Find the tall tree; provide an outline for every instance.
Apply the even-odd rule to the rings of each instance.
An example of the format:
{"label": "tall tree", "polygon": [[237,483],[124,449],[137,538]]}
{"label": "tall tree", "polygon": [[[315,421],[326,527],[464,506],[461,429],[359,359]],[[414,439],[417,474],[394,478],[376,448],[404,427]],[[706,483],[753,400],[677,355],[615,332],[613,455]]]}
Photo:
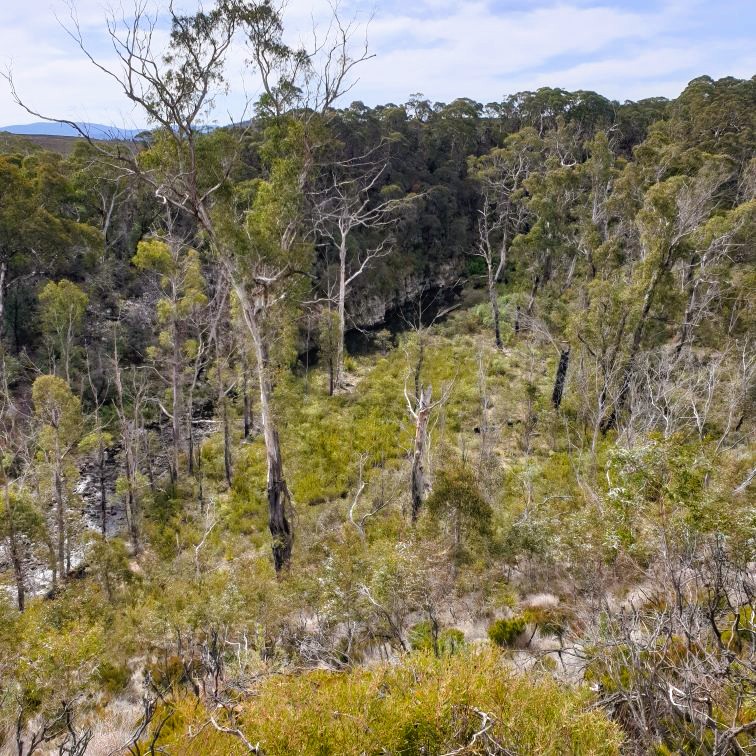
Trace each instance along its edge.
{"label": "tall tree", "polygon": [[48,375],[38,377],[33,384],[32,393],[35,414],[40,424],[38,446],[47,468],[54,507],[54,529],[56,537],[56,561],[57,573],[64,582],[67,578],[71,562],[73,526],[70,514],[73,504],[73,483],[78,474],[72,461],[83,430],[83,423],[80,400],[74,395],[66,382],[57,376]]}
{"label": "tall tree", "polygon": [[[282,202],[270,196],[270,189],[257,193],[251,218],[255,252],[249,256],[250,245],[234,251],[228,240],[240,237],[218,232],[213,216],[216,196],[225,188],[247,131],[241,128],[206,134],[216,94],[224,88],[224,69],[232,42],[238,32],[244,36],[263,81],[264,95],[259,104],[260,113],[268,116],[273,131],[283,125],[303,146],[293,160],[287,153],[267,156],[272,178],[268,186],[290,185],[295,193],[304,187],[318,144],[317,125],[338,98],[351,87],[350,71],[369,56],[365,48],[352,55],[351,42],[356,27],[336,20],[326,41],[318,40],[312,55],[285,45],[281,17],[269,1],[219,0],[211,9],[184,16],[169,8],[169,32],[166,53],[159,52],[154,46],[154,24],[139,5],[133,17],[120,24],[112,18],[108,31],[123,68],[110,68],[98,62],[87,49],[76,21],[71,33],[92,63],[118,83],[125,95],[158,127],[149,155],[136,157],[132,148],[97,144],[73,122],[65,121],[81,132],[106,160],[115,160],[154,189],[156,196],[191,217],[203,233],[208,249],[215,255],[237,294],[255,348],[261,399],[261,416],[268,460],[268,500],[275,566],[280,571],[290,560],[292,537],[286,514],[288,491],[284,480],[281,450],[272,404],[268,334],[265,321],[271,307],[283,299],[279,284],[289,279],[295,268],[286,257],[297,247],[301,231],[298,214],[291,215],[290,189]],[[290,149],[292,140],[273,140],[270,144]]]}
{"label": "tall tree", "polygon": [[71,365],[74,354],[76,339],[80,334],[89,299],[86,293],[78,286],[70,281],[64,279],[58,282],[48,282],[39,294],[42,326],[49,344],[53,372],[58,372],[58,362],[62,363],[62,374],[68,384],[71,385]]}
{"label": "tall tree", "polygon": [[486,267],[486,281],[492,312],[496,347],[502,347],[497,286],[507,264],[507,255],[513,237],[523,229],[527,211],[526,196],[523,190],[524,183],[540,163],[543,145],[534,129],[525,129],[507,138],[504,147],[495,149],[482,157],[470,159],[471,173],[480,183],[482,202],[478,219],[478,240],[475,253],[484,260]]}
{"label": "tall tree", "polygon": [[326,170],[328,175],[326,187],[314,195],[316,223],[320,235],[336,248],[338,257],[335,289],[327,292],[328,302],[336,305],[336,332],[334,339],[333,377],[330,383],[334,389],[341,387],[344,379],[344,342],[346,330],[346,300],[352,284],[369,269],[372,262],[391,253],[393,240],[389,234],[389,228],[398,220],[396,213],[401,203],[396,199],[382,199],[377,190],[388,166],[388,160],[375,154],[380,147],[364,155],[328,166]]}
{"label": "tall tree", "polygon": [[[179,459],[183,446],[183,427],[188,424],[188,436],[191,440],[192,407],[185,408],[187,382],[194,383],[187,375],[191,366],[201,354],[199,336],[203,326],[198,323],[208,302],[198,252],[175,237],[170,235],[167,241],[157,238],[144,239],[139,244],[133,262],[136,267],[156,274],[160,294],[157,303],[157,318],[160,329],[156,345],[150,347],[149,354],[158,373],[167,385],[170,410],[160,403],[161,409],[171,422],[172,449],[170,473],[173,484],[177,482],[179,474]],[[189,448],[189,465],[191,469],[193,450]]]}

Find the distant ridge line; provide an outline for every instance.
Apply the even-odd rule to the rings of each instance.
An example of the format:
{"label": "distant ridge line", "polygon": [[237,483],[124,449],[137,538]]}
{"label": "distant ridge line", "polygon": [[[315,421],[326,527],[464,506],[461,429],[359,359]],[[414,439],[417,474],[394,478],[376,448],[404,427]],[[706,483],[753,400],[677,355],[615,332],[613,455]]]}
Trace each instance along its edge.
{"label": "distant ridge line", "polygon": [[[80,133],[72,125],[53,122],[42,122],[0,126],[0,131],[22,136],[47,136],[82,137]],[[91,138],[99,140],[119,140],[130,139],[142,133],[145,129],[123,129],[107,125],[91,123],[78,123],[81,130]]]}

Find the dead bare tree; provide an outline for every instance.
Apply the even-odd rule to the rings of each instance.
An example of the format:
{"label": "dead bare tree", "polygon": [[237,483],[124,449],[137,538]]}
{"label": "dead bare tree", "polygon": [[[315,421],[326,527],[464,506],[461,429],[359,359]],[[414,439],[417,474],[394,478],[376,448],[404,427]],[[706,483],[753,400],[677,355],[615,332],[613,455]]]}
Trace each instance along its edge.
{"label": "dead bare tree", "polygon": [[[439,399],[432,402],[432,385],[423,383],[423,371],[430,328],[441,318],[453,310],[454,306],[439,309],[429,323],[425,322],[428,311],[436,302],[441,292],[437,292],[430,302],[424,302],[424,289],[420,295],[414,320],[406,319],[406,323],[415,335],[416,353],[413,366],[407,373],[404,383],[404,395],[409,414],[416,426],[412,451],[411,482],[411,517],[413,524],[416,520],[430,486],[426,473],[426,465],[428,450],[430,416],[433,410],[444,405],[449,398],[454,386],[454,380],[445,386]],[[413,380],[413,392],[410,396],[407,384],[411,376]],[[406,352],[408,364],[412,362],[409,347]]]}
{"label": "dead bare tree", "polygon": [[408,411],[415,424],[415,430],[412,454],[411,481],[411,518],[413,523],[417,521],[422,504],[430,487],[426,467],[426,461],[428,449],[429,423],[432,411],[446,403],[453,388],[453,382],[445,387],[440,398],[433,403],[432,398],[432,385],[418,381],[419,388],[415,393],[413,402],[408,392],[406,379],[404,393]]}
{"label": "dead bare tree", "polygon": [[753,576],[746,565],[728,553],[726,540],[716,535],[702,544],[693,543],[680,553],[667,552],[653,581],[657,587],[652,593],[615,611],[605,606],[587,625],[589,637],[580,639],[578,652],[609,684],[598,692],[604,707],[630,731],[644,749],[685,741],[694,751],[718,756],[746,754],[752,746],[756,724],[746,706],[747,692],[755,683],[753,616],[755,598]]}
{"label": "dead bare tree", "polygon": [[15,738],[16,751],[19,756],[33,756],[43,745],[55,743],[55,749],[60,756],[84,756],[94,733],[89,729],[81,729],[76,722],[76,709],[78,702],[78,698],[61,701],[59,710],[53,715],[37,723],[37,728],[27,733],[24,730],[23,717],[21,713],[17,719]]}
{"label": "dead bare tree", "polygon": [[326,187],[313,193],[313,202],[316,228],[321,237],[336,248],[338,256],[338,272],[335,290],[328,290],[326,299],[330,303],[335,303],[337,316],[333,368],[332,389],[344,386],[344,340],[346,329],[346,301],[350,287],[369,267],[376,259],[389,255],[392,250],[392,240],[388,235],[360,249],[354,238],[355,232],[361,231],[367,234],[389,228],[399,219],[396,214],[403,201],[394,199],[375,202],[372,195],[388,166],[388,159],[380,155],[380,146],[361,156],[326,166],[329,177]]}

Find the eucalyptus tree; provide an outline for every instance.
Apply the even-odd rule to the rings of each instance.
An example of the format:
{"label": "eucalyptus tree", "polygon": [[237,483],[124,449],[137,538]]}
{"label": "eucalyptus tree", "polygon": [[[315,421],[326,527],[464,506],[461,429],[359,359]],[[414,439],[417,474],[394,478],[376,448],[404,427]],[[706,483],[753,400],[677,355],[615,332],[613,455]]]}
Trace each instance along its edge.
{"label": "eucalyptus tree", "polygon": [[62,374],[68,384],[71,385],[71,365],[76,347],[76,340],[80,335],[89,300],[88,295],[73,282],[63,279],[58,282],[49,281],[43,288],[39,295],[41,310],[41,322],[48,342],[53,372],[58,372],[58,362],[62,363]]}
{"label": "eucalyptus tree", "polygon": [[496,347],[502,347],[497,286],[505,269],[511,241],[524,227],[527,214],[527,196],[524,190],[524,183],[542,161],[543,143],[534,129],[526,128],[507,138],[504,147],[496,148],[484,155],[470,160],[470,169],[480,186],[482,202],[478,217],[478,238],[475,254],[484,260],[486,268],[486,281],[492,313]]}
{"label": "eucalyptus tree", "polygon": [[662,289],[661,285],[675,265],[688,253],[696,235],[708,220],[716,205],[718,191],[731,174],[731,164],[727,159],[715,156],[706,159],[694,176],[676,175],[654,184],[644,194],[642,206],[635,219],[638,234],[639,258],[635,265],[633,284],[629,289],[628,338],[618,395],[601,426],[605,432],[614,426],[627,401],[633,371],[652,311]]}
{"label": "eucalyptus tree", "polygon": [[30,553],[35,544],[47,542],[47,529],[42,512],[33,495],[33,481],[35,469],[33,461],[34,434],[30,432],[26,418],[10,392],[6,372],[0,386],[0,538],[5,543],[7,556],[10,561],[16,586],[16,599],[18,611],[24,611],[26,599],[26,579]]}
{"label": "eucalyptus tree", "polygon": [[70,568],[73,530],[70,514],[73,504],[72,484],[78,473],[73,462],[76,449],[83,432],[83,420],[80,400],[74,395],[66,382],[57,376],[44,375],[37,378],[31,388],[35,415],[40,425],[37,442],[38,449],[48,473],[54,512],[53,520],[56,539],[56,563],[57,573],[65,582]]}
{"label": "eucalyptus tree", "polygon": [[392,253],[394,240],[390,230],[399,219],[398,212],[408,198],[391,197],[392,193],[400,191],[398,186],[379,186],[389,167],[389,160],[381,155],[382,145],[362,155],[328,165],[324,188],[316,190],[313,196],[316,227],[321,237],[338,252],[336,287],[329,286],[326,298],[328,302],[336,305],[336,332],[333,337],[333,349],[331,391],[343,385],[346,323],[346,301],[350,288],[370,267],[376,260]]}
{"label": "eucalyptus tree", "polygon": [[[73,191],[63,173],[59,157],[45,153],[26,157],[0,155],[0,343],[3,339],[8,311],[9,295],[33,284],[41,278],[56,278],[79,257],[71,252],[98,248],[101,241],[99,233],[92,227],[80,222],[71,211]],[[23,328],[25,324],[19,323],[17,328]]]}
{"label": "eucalyptus tree", "polygon": [[[106,160],[118,162],[124,169],[149,185],[161,201],[178,209],[194,221],[207,248],[231,282],[253,343],[257,361],[261,417],[268,461],[268,508],[275,566],[278,571],[289,563],[293,538],[286,511],[290,498],[284,477],[281,449],[272,402],[267,318],[274,307],[285,299],[288,282],[302,271],[291,259],[304,247],[301,208],[297,197],[305,186],[319,145],[318,129],[338,98],[352,86],[351,74],[356,65],[369,57],[367,46],[352,48],[357,27],[335,17],[325,40],[317,40],[312,52],[292,48],[284,42],[282,18],[270,1],[219,0],[209,9],[185,16],[168,7],[169,32],[166,48],[157,48],[158,17],[151,17],[139,3],[131,16],[119,21],[112,15],[107,28],[119,65],[106,66],[89,51],[76,18],[72,18],[71,34],[87,58],[120,87],[124,95],[156,126],[148,151],[138,154],[130,146],[98,144],[80,127],[69,121]],[[269,176],[258,188],[244,215],[243,234],[232,233],[226,221],[241,204],[229,198],[230,176],[249,130],[238,125],[207,134],[216,98],[226,88],[226,69],[231,46],[237,36],[243,37],[261,79],[264,92],[257,109],[268,127],[267,153],[263,157]],[[233,242],[247,236],[241,249],[234,249]]]}
{"label": "eucalyptus tree", "polygon": [[188,463],[191,472],[193,459],[192,438],[192,406],[185,407],[185,394],[188,383],[194,384],[197,380],[188,381],[189,366],[202,359],[203,343],[203,322],[208,299],[205,293],[206,284],[203,276],[198,252],[176,238],[168,236],[167,241],[160,238],[143,239],[139,244],[133,262],[136,267],[156,275],[159,294],[157,305],[157,318],[160,330],[156,344],[148,350],[156,371],[168,388],[169,410],[159,401],[160,409],[170,420],[172,433],[171,478],[175,485],[179,475],[179,458],[183,444],[183,426],[187,425],[187,436],[189,440]]}
{"label": "eucalyptus tree", "polygon": [[[676,354],[680,355],[684,348],[691,346],[701,325],[721,313],[724,298],[738,299],[736,291],[738,285],[732,278],[732,262],[746,260],[756,238],[756,200],[752,197],[724,213],[716,213],[692,235],[691,242],[692,251],[685,265],[682,287],[686,302],[677,337]],[[729,312],[731,321],[736,314],[734,306]]]}
{"label": "eucalyptus tree", "polygon": [[525,182],[528,210],[533,220],[526,232],[516,239],[517,252],[527,260],[532,282],[526,312],[528,316],[532,315],[539,292],[551,284],[557,296],[569,288],[574,274],[579,232],[578,215],[585,188],[579,161],[578,141],[574,129],[560,119],[556,130],[548,133],[544,141],[544,161],[542,171],[533,172]]}
{"label": "eucalyptus tree", "polygon": [[121,364],[117,334],[114,330],[112,368],[115,391],[115,411],[119,421],[121,442],[123,447],[124,473],[116,482],[116,492],[122,495],[125,501],[126,522],[132,550],[137,555],[141,549],[141,535],[140,522],[144,487],[142,483],[141,462],[149,453],[145,448],[145,407],[147,399],[147,383],[142,372],[132,365],[127,371]]}

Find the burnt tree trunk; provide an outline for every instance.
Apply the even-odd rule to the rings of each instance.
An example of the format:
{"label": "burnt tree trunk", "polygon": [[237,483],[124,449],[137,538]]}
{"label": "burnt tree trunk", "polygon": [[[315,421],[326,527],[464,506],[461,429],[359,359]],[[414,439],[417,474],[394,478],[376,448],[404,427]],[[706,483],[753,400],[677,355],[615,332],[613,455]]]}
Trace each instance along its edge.
{"label": "burnt tree trunk", "polygon": [[248,385],[248,368],[245,356],[242,367],[243,404],[243,424],[244,440],[248,439],[252,429],[251,399],[249,394]]}
{"label": "burnt tree trunk", "polygon": [[569,345],[566,349],[561,351],[552,394],[552,403],[556,409],[559,409],[562,400],[570,356],[570,349]]}

